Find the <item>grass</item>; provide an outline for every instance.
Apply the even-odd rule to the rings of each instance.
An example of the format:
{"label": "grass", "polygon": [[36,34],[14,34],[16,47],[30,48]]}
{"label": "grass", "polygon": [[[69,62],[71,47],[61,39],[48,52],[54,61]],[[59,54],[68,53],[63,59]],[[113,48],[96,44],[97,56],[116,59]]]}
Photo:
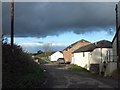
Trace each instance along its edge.
{"label": "grass", "polygon": [[42,83],[43,77],[43,71],[40,65],[39,65],[33,61],[31,55],[27,53],[24,52],[20,46],[14,45],[13,50],[11,48],[9,44],[3,44],[2,47],[2,55],[3,53],[2,58],[3,58],[2,63],[3,64],[2,67],[2,88],[32,88],[40,86],[41,81]]}
{"label": "grass", "polygon": [[88,72],[88,70],[86,70],[86,69],[76,65],[74,65],[70,67],[67,69],[74,71],[81,71]]}

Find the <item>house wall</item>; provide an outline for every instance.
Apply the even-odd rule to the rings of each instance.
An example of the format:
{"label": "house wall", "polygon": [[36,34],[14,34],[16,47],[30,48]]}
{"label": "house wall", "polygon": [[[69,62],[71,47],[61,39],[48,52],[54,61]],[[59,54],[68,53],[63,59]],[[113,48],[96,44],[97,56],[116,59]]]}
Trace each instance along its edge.
{"label": "house wall", "polygon": [[73,64],[80,66],[89,70],[89,56],[90,52],[84,52],[84,54],[83,56],[83,52],[78,52],[80,53],[74,53]]}
{"label": "house wall", "polygon": [[117,63],[115,62],[112,62],[108,63],[108,64],[106,68],[104,76],[111,76],[113,71],[117,69]]}
{"label": "house wall", "polygon": [[[113,60],[116,61],[117,61],[117,50],[118,48],[120,52],[120,29],[118,33],[119,33],[118,41],[119,39],[119,46],[117,48],[117,39],[116,36],[112,44],[113,50]],[[119,56],[120,58],[120,55]]]}
{"label": "house wall", "polygon": [[[95,64],[100,63],[104,61],[106,61],[107,63],[108,59],[107,61],[108,56],[107,55],[107,51],[112,51],[112,48],[101,48],[103,49],[99,48],[94,49],[91,53],[91,57],[90,55],[91,59],[90,57],[90,63],[94,64],[95,62]],[[102,52],[102,56],[101,54]]]}
{"label": "house wall", "polygon": [[63,54],[60,52],[56,52],[50,56],[50,60],[53,61],[57,61],[58,58],[63,58]]}
{"label": "house wall", "polygon": [[[119,50],[119,53],[120,53],[120,29],[118,33],[119,35],[118,35],[119,46],[117,47],[117,38],[116,35],[115,35],[114,39],[113,39],[112,48],[113,48],[113,60],[114,62],[110,62],[110,63],[108,63],[107,67],[105,72],[105,76],[111,76],[112,75],[112,73],[115,69],[117,69],[117,48]],[[119,62],[120,62],[120,54],[118,55],[119,56]],[[120,64],[120,63],[119,64]],[[120,66],[120,65],[119,66]]]}
{"label": "house wall", "polygon": [[[87,69],[88,70],[90,70],[90,64],[99,64],[99,68],[101,70],[99,70],[101,73],[103,65],[101,63],[101,57],[102,59],[102,62],[105,61],[107,62],[108,61],[108,57],[109,57],[107,53],[107,51],[112,51],[112,48],[102,48],[103,49],[101,50],[101,48],[95,48],[97,49],[95,49],[91,52],[84,52],[84,56],[83,57],[83,52],[75,53],[74,54],[73,60],[72,63]],[[101,52],[102,50],[102,57],[101,56]]]}
{"label": "house wall", "polygon": [[117,61],[117,46],[116,48],[117,43],[116,38],[115,38],[112,45],[113,49],[113,61]]}
{"label": "house wall", "polygon": [[[107,62],[108,61],[107,57],[108,59],[107,51],[112,51],[112,48],[102,48],[102,49],[101,51],[101,48],[97,48],[93,50],[93,53],[92,51],[90,58],[91,56],[90,60],[90,64],[99,64],[99,74],[103,69],[103,62],[106,61]],[[101,57],[101,52],[102,52],[102,56]]]}
{"label": "house wall", "polygon": [[65,60],[65,62],[70,62],[71,60],[72,55],[70,49],[65,50],[63,52],[63,56]]}
{"label": "house wall", "polygon": [[70,48],[67,48],[67,50],[63,50],[63,54],[65,61],[66,62],[70,62],[71,64],[73,56],[72,52],[83,46],[90,44],[90,43],[84,41],[80,41],[82,42],[79,42],[74,45]]}

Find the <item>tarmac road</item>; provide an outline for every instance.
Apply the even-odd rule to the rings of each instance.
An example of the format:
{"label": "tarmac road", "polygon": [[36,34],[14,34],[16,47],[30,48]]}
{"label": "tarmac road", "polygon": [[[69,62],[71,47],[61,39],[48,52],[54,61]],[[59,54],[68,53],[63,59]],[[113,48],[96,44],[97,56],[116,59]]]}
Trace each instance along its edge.
{"label": "tarmac road", "polygon": [[46,78],[42,85],[40,86],[43,88],[96,88],[94,89],[99,88],[116,88],[117,86],[117,81],[109,79],[106,79],[92,74],[88,72],[84,72],[72,71],[65,69],[69,66],[71,65],[65,65],[63,64],[59,65],[55,63],[47,63],[49,64],[44,64],[43,67],[45,70],[44,69],[45,78]]}

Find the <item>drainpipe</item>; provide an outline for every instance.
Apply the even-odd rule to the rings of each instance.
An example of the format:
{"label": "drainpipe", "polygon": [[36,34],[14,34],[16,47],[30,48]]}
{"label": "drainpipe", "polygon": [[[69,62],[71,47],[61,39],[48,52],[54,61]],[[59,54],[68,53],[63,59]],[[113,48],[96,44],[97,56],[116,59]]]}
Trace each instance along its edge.
{"label": "drainpipe", "polygon": [[102,62],[102,45],[101,47],[101,64]]}
{"label": "drainpipe", "polygon": [[116,43],[117,56],[117,69],[119,69],[119,40],[118,36],[119,38],[118,27],[118,5],[116,3],[116,9],[115,7],[116,13],[116,32],[117,36],[116,34],[116,39],[117,45]]}

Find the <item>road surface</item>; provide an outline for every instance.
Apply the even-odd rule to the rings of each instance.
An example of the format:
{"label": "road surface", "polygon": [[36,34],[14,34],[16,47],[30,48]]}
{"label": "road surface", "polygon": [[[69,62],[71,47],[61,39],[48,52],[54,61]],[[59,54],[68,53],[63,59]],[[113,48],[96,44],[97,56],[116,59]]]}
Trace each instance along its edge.
{"label": "road surface", "polygon": [[49,64],[45,64],[43,65],[45,77],[46,78],[41,86],[43,88],[116,88],[117,86],[117,82],[116,80],[106,79],[102,77],[97,76],[99,75],[94,75],[88,72],[81,72],[68,70],[67,67],[71,65],[65,65],[63,64],[59,65],[55,63],[47,63]]}

